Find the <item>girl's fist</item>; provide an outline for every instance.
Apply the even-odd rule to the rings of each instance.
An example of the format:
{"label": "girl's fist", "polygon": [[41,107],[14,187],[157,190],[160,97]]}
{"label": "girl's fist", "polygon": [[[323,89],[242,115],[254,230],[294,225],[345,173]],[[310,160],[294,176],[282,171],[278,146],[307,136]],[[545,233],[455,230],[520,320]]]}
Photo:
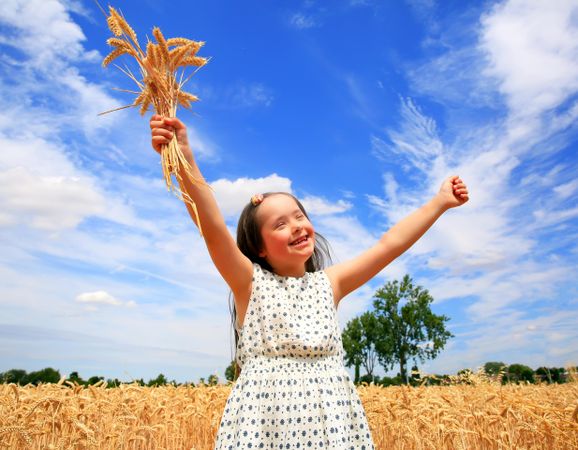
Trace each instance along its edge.
{"label": "girl's fist", "polygon": [[443,182],[439,193],[445,206],[449,208],[460,206],[467,202],[469,199],[469,193],[466,185],[459,176],[451,176]]}
{"label": "girl's fist", "polygon": [[180,148],[185,154],[190,151],[188,142],[186,126],[177,118],[168,118],[155,114],[150,118],[151,140],[152,146],[159,154],[164,146],[168,145],[175,135]]}

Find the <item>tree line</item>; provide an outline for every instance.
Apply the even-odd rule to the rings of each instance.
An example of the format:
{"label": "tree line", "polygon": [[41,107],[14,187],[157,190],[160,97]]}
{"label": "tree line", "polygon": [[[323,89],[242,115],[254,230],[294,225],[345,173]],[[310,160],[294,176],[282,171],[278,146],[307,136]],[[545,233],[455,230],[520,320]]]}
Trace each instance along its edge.
{"label": "tree line", "polygon": [[[559,367],[540,367],[534,370],[524,364],[515,364],[507,365],[502,362],[486,362],[483,368],[483,373],[489,377],[504,384],[509,383],[564,383],[570,380],[570,371],[578,374],[578,367],[567,369]],[[156,377],[145,382],[142,378],[127,382],[116,379],[106,379],[101,376],[92,376],[85,380],[80,377],[77,372],[72,372],[64,380],[76,385],[85,386],[103,384],[109,388],[117,387],[122,384],[135,383],[141,386],[155,387],[160,386],[196,386],[203,385],[214,386],[219,384],[219,377],[213,373],[206,378],[201,378],[197,384],[192,382],[178,383],[174,380],[169,381],[162,373]],[[62,378],[59,371],[49,367],[41,370],[28,373],[21,369],[12,369],[5,372],[0,372],[0,384],[14,383],[22,386],[30,384],[35,385],[51,383],[57,384]],[[422,378],[415,365],[407,382],[412,385],[429,385],[454,384],[456,377],[447,374],[429,376]],[[387,386],[404,384],[405,382],[399,374],[394,377],[379,377],[366,374],[357,379],[354,384],[371,383]],[[457,373],[457,378],[467,383],[468,375],[473,373],[470,369],[463,369]],[[234,381],[234,365],[232,362],[226,372],[226,381]]]}
{"label": "tree line", "polygon": [[[116,378],[112,379],[106,379],[101,376],[92,376],[85,380],[80,377],[77,371],[73,371],[62,381],[82,386],[86,386],[100,384],[105,384],[106,387],[117,387],[122,384],[135,383],[141,386],[153,387],[170,385],[177,386],[186,385],[195,386],[194,382],[178,383],[174,380],[169,381],[164,374],[160,374],[156,377],[145,382],[142,378],[133,380],[129,382],[121,381]],[[5,372],[0,372],[0,383],[6,384],[12,383],[24,386],[29,384],[36,385],[50,383],[58,383],[62,380],[62,376],[58,370],[49,367],[41,370],[27,373],[24,369],[12,369]],[[197,385],[215,385],[219,384],[219,379],[217,375],[213,374],[208,376],[207,380],[201,377]]]}

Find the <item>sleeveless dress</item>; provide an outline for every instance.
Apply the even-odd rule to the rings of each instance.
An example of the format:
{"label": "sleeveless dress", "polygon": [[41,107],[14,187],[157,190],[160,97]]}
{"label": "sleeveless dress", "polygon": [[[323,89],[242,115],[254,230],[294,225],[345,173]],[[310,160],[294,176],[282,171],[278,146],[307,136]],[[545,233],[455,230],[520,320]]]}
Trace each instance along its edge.
{"label": "sleeveless dress", "polygon": [[215,450],[252,449],[288,449],[375,450],[363,405],[343,363],[344,352],[334,304],[332,289],[327,275],[322,271],[307,273],[301,278],[279,276],[254,263],[253,286],[237,348],[237,361],[242,370],[227,400],[217,434]]}

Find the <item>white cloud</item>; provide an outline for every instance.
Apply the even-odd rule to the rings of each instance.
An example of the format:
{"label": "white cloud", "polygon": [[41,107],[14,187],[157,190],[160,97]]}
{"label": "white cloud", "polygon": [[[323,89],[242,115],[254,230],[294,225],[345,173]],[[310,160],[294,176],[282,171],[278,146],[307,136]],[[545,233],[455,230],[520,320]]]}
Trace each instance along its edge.
{"label": "white cloud", "polygon": [[228,109],[243,109],[264,107],[268,107],[272,105],[275,99],[275,94],[272,88],[261,82],[234,81],[217,89],[206,84],[191,83],[189,90],[199,96],[201,100],[211,104],[211,108]]}
{"label": "white cloud", "polygon": [[92,292],[88,292],[82,293],[76,296],[76,301],[82,303],[98,304],[103,305],[120,306],[124,304],[134,306],[135,303],[133,301],[129,302],[124,302],[117,299],[107,292],[105,291],[96,291]]}
{"label": "white cloud", "polygon": [[406,2],[417,16],[419,18],[424,21],[428,21],[433,12],[435,8],[436,4],[435,0],[406,0]]}
{"label": "white cloud", "polygon": [[309,195],[299,199],[305,208],[308,214],[315,215],[326,215],[340,213],[344,212],[352,208],[353,205],[349,202],[341,199],[335,203],[331,203],[322,197]]}
{"label": "white cloud", "polygon": [[295,13],[290,17],[289,22],[292,26],[298,29],[306,29],[315,27],[317,24],[315,20],[312,16],[301,13]]}
{"label": "white cloud", "polygon": [[217,145],[206,136],[202,135],[200,131],[193,126],[188,125],[187,127],[189,143],[195,155],[199,160],[204,161],[215,162],[219,160],[219,154],[217,149]]}
{"label": "white cloud", "polygon": [[480,45],[487,54],[490,61],[485,74],[498,79],[500,91],[506,96],[511,115],[522,118],[536,116],[548,110],[558,107],[571,95],[578,90],[578,23],[575,18],[578,13],[578,4],[572,0],[562,0],[554,2],[545,2],[538,0],[512,0],[495,5],[481,20],[483,28]]}
{"label": "white cloud", "polygon": [[[2,153],[0,160],[0,207],[3,213],[5,224],[24,225],[51,230],[76,227],[86,216],[105,214],[106,201],[90,176],[75,168],[73,164],[54,146],[42,139],[11,140],[0,137],[0,147],[10,150]],[[37,164],[41,161],[42,165]]]}
{"label": "white cloud", "polygon": [[239,178],[235,180],[220,179],[211,183],[212,190],[213,188],[218,203],[224,216],[229,218],[238,217],[243,208],[254,194],[269,192],[291,192],[291,179],[272,174],[268,176],[254,179],[248,178]]}
{"label": "white cloud", "polygon": [[7,223],[14,225],[29,225],[33,227],[49,230],[57,230],[76,227],[85,217],[104,213],[105,200],[89,181],[73,177],[51,176],[37,177],[24,168],[15,168],[0,173],[0,207]]}
{"label": "white cloud", "polygon": [[433,164],[443,165],[443,145],[437,134],[437,129],[435,121],[424,114],[411,98],[401,99],[401,106],[400,110],[401,118],[399,129],[388,129],[387,134],[391,145],[376,136],[371,136],[372,151],[375,156],[387,162],[392,162],[393,155],[400,160],[409,160],[411,164],[426,173]]}
{"label": "white cloud", "polygon": [[6,0],[0,7],[0,21],[9,25],[16,34],[5,36],[1,42],[5,45],[12,45],[27,54],[29,63],[37,67],[47,68],[56,65],[62,60],[71,60],[84,59],[94,60],[98,55],[94,52],[86,52],[81,43],[86,38],[78,25],[72,21],[63,4],[56,0]]}
{"label": "white cloud", "polygon": [[340,214],[338,215],[324,215],[316,217],[314,223],[315,229],[319,232],[329,241],[337,262],[345,261],[359,254],[376,243],[376,239],[364,225],[355,217]]}
{"label": "white cloud", "polygon": [[248,85],[242,84],[232,91],[231,100],[232,104],[238,107],[250,107],[263,105],[263,106],[267,107],[271,105],[274,99],[274,97],[271,89],[260,83],[252,83]]}
{"label": "white cloud", "polygon": [[575,194],[578,189],[578,178],[577,180],[573,180],[563,184],[557,186],[553,189],[556,194],[562,199],[567,199],[571,196]]}

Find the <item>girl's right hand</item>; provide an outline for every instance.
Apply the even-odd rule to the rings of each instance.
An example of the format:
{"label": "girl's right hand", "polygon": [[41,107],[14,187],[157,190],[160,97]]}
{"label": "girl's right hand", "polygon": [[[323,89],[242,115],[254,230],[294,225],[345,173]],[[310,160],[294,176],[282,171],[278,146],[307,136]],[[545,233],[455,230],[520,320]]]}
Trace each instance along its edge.
{"label": "girl's right hand", "polygon": [[168,145],[176,133],[176,138],[180,148],[186,158],[192,160],[193,155],[188,142],[187,130],[185,125],[180,120],[175,117],[171,118],[165,117],[155,114],[150,118],[151,138],[152,147],[160,154],[164,145]]}

